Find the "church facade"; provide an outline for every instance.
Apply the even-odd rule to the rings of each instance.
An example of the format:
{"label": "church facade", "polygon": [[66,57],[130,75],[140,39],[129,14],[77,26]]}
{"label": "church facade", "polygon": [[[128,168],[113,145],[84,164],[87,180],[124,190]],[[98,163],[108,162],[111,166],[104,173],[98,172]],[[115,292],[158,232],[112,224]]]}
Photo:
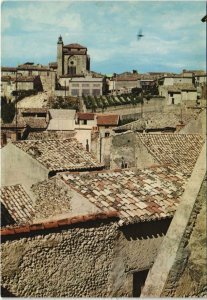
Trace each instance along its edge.
{"label": "church facade", "polygon": [[63,77],[80,77],[86,75],[90,70],[90,58],[88,54],[87,53],[87,48],[78,44],[77,43],[73,44],[64,45],[61,35],[58,39],[57,46],[57,74],[58,78]]}

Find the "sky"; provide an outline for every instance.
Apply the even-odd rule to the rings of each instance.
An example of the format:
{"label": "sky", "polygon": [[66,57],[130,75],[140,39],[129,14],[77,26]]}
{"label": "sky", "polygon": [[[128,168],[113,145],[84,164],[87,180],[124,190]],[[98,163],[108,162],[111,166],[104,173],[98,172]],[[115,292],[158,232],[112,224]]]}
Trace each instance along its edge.
{"label": "sky", "polygon": [[[91,60],[91,70],[105,74],[136,70],[140,73],[162,71],[180,73],[184,69],[206,69],[206,23],[201,22],[201,18],[206,14],[206,1],[99,1],[22,1],[3,1],[1,8],[1,66],[15,66],[29,61],[46,65],[50,62],[56,61],[58,35],[62,35],[64,44],[78,43],[87,47]],[[142,30],[143,37],[138,41],[137,37],[138,31]]]}

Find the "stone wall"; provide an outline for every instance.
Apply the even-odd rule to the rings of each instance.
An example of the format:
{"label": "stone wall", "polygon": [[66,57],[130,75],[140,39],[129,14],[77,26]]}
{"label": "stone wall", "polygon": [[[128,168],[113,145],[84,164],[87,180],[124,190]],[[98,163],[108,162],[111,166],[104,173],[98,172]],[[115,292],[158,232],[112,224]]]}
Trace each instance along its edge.
{"label": "stone wall", "polygon": [[207,270],[206,266],[207,256],[206,247],[207,243],[206,232],[206,181],[203,181],[201,188],[196,201],[196,204],[189,220],[187,228],[183,237],[182,242],[178,250],[175,262],[173,267],[168,277],[168,280],[166,284],[163,292],[161,297],[202,297],[207,296],[207,287],[206,282]]}
{"label": "stone wall", "polygon": [[112,263],[114,243],[117,235],[115,228],[115,224],[111,223],[107,224],[93,224],[92,228],[87,225],[80,227],[75,227],[55,233],[40,234],[2,243],[2,285],[15,295],[21,297],[94,297],[96,296],[103,297],[107,296],[110,288],[109,281],[109,275]]}
{"label": "stone wall", "polygon": [[21,234],[21,238],[17,237],[8,237],[2,240],[2,286],[11,293],[20,297],[108,297],[115,296],[120,297],[133,295],[133,272],[150,268],[156,256],[164,235],[170,223],[170,218],[162,221],[146,222],[118,228],[117,223],[112,220],[96,221],[68,226],[63,229],[53,229],[47,231]]}
{"label": "stone wall", "polygon": [[139,140],[137,136],[137,133],[131,132],[133,131],[129,131],[124,133],[118,134],[112,137],[112,140],[110,152],[111,153],[110,160],[111,158],[110,164],[110,168],[112,169],[121,167],[122,161],[124,158],[124,162],[128,164],[127,165],[128,168],[135,167],[140,169],[141,168],[145,168],[150,166],[154,164],[158,164],[159,162],[152,156],[148,150]]}

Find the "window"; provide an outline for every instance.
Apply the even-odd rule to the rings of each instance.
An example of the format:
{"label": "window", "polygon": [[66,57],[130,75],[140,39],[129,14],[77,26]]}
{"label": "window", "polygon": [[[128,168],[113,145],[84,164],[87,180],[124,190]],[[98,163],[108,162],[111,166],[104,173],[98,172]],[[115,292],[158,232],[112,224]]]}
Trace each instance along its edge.
{"label": "window", "polygon": [[29,76],[31,76],[32,75],[32,71],[30,69],[29,71]]}
{"label": "window", "polygon": [[133,273],[133,297],[140,297],[141,293],[145,283],[147,276],[149,270],[144,270],[142,271],[141,271]]}
{"label": "window", "polygon": [[79,96],[79,90],[77,89],[71,89],[71,95],[74,96]]}
{"label": "window", "polygon": [[68,69],[68,74],[72,75],[76,75],[76,67],[74,66],[69,66]]}
{"label": "window", "polygon": [[172,98],[172,104],[174,104],[174,98]]}
{"label": "window", "polygon": [[82,91],[82,95],[86,96],[90,95],[90,90],[88,89],[83,89]]}
{"label": "window", "polygon": [[82,120],[84,121],[83,124],[86,125],[87,125],[87,120]]}
{"label": "window", "polygon": [[94,96],[99,96],[100,94],[100,89],[94,89],[93,88],[92,93]]}
{"label": "window", "polygon": [[77,83],[72,83],[72,87],[79,87],[79,84]]}
{"label": "window", "polygon": [[170,97],[173,97],[173,93],[170,93]]}
{"label": "window", "polygon": [[100,87],[100,84],[93,84],[93,87]]}
{"label": "window", "polygon": [[107,131],[105,134],[105,137],[109,137],[110,135],[109,131],[108,133]]}
{"label": "window", "polygon": [[89,84],[84,84],[86,83],[82,84],[82,87],[89,87]]}

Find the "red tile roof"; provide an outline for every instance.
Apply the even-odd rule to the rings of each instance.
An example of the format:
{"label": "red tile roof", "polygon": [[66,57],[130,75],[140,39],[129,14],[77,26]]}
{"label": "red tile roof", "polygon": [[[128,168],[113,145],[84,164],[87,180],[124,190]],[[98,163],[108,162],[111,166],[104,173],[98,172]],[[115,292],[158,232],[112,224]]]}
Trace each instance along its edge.
{"label": "red tile roof", "polygon": [[64,226],[72,225],[82,223],[93,221],[110,219],[117,218],[118,218],[118,213],[119,212],[107,210],[109,211],[103,213],[83,215],[79,216],[62,219],[61,219],[55,221],[51,221],[47,220],[47,221],[40,223],[35,223],[30,225],[14,226],[7,227],[0,230],[0,235],[3,236],[13,235],[31,232],[41,230],[45,230],[54,228],[58,228]]}
{"label": "red tile roof", "polygon": [[94,120],[95,114],[94,113],[90,113],[78,112],[77,115],[79,120]]}
{"label": "red tile roof", "polygon": [[97,125],[100,126],[107,126],[105,125],[113,126],[117,126],[119,121],[119,115],[108,115],[104,114],[102,115],[97,115]]}
{"label": "red tile roof", "polygon": [[185,176],[169,167],[161,167],[157,166],[157,167],[134,171],[130,169],[126,170],[92,172],[82,173],[62,173],[60,176],[68,185],[90,201],[103,211],[112,210],[119,211],[120,217],[125,223],[129,223],[164,218],[172,216],[177,207],[184,189],[183,187],[186,180]]}
{"label": "red tile roof", "polygon": [[43,165],[50,171],[55,171],[55,172],[67,170],[75,170],[98,169],[103,169],[104,166],[96,161],[96,160],[91,153],[86,151],[81,143],[80,143],[74,138],[67,138],[69,139],[43,140],[30,140],[18,141],[14,143],[14,145],[30,155],[39,162]]}
{"label": "red tile roof", "polygon": [[154,157],[156,160],[162,164],[169,164],[174,167],[178,171],[190,175],[194,167],[202,148],[204,141],[201,135],[195,134],[176,134],[137,134],[138,141],[140,141]]}
{"label": "red tile roof", "polygon": [[86,47],[81,45],[77,43],[71,43],[73,44],[68,44],[63,46],[64,48],[79,49],[88,49]]}

